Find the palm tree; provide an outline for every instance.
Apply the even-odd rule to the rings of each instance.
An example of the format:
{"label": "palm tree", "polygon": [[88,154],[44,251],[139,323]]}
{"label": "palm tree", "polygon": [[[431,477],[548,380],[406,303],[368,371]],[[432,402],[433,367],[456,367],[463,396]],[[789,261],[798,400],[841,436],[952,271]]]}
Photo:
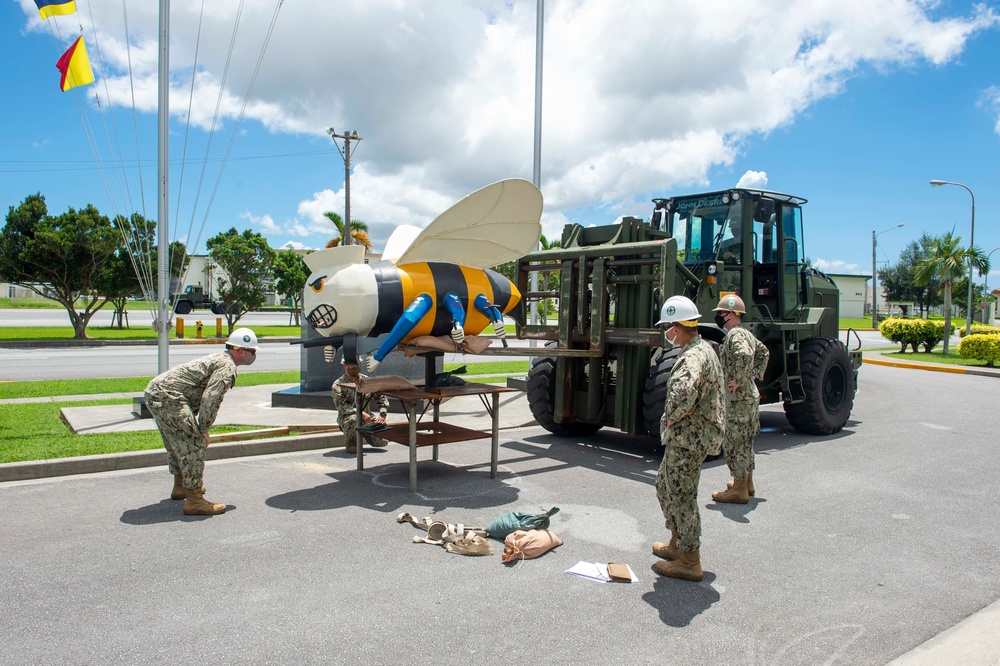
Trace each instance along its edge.
{"label": "palm tree", "polygon": [[[980,276],[990,270],[989,260],[978,246],[968,248],[962,247],[962,238],[952,231],[941,237],[932,239],[928,246],[925,258],[916,265],[915,281],[918,286],[927,285],[935,279],[939,280],[944,292],[945,323],[944,328],[943,353],[947,357],[951,328],[952,287],[954,282],[963,279],[966,267],[970,262],[978,271]],[[971,316],[971,303],[968,303],[967,316]]]}
{"label": "palm tree", "polygon": [[[371,252],[371,240],[368,234],[368,226],[364,221],[353,219],[350,223],[351,231],[350,236],[354,244],[363,245],[366,252]],[[325,247],[330,248],[339,246],[343,242],[344,234],[344,223],[342,217],[337,213],[332,211],[328,211],[323,213],[334,225],[339,235],[330,238]]]}

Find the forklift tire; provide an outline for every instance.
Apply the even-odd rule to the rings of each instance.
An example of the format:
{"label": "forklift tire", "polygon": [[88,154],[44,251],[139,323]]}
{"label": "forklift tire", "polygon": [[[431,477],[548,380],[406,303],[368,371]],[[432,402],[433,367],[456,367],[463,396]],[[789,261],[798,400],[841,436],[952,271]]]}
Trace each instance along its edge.
{"label": "forklift tire", "polygon": [[596,433],[602,426],[598,424],[593,424],[580,422],[558,423],[554,422],[555,372],[555,359],[547,357],[537,357],[532,363],[528,373],[527,382],[527,396],[530,409],[537,423],[546,430],[558,436],[587,436]]}
{"label": "forklift tire", "polygon": [[193,310],[192,302],[184,300],[185,301],[178,301],[175,306],[174,310],[175,314],[184,315],[188,314]]}
{"label": "forklift tire", "polygon": [[797,431],[814,435],[829,435],[839,432],[845,425],[851,414],[856,387],[855,374],[846,346],[839,340],[827,337],[815,337],[803,341],[800,348],[800,357],[802,385],[807,400],[796,404],[784,403],[784,409],[790,423]]}
{"label": "forklift tire", "polygon": [[655,437],[659,443],[661,436],[661,420],[664,413],[668,381],[675,363],[680,354],[681,348],[673,347],[660,353],[650,366],[649,375],[646,380],[643,395],[643,418],[649,435]]}

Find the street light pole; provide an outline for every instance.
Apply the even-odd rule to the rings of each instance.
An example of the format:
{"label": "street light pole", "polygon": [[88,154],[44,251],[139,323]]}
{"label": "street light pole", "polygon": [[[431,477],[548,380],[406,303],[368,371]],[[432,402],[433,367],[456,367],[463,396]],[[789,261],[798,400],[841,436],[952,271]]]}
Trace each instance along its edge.
{"label": "street light pole", "polygon": [[876,256],[877,236],[878,236],[894,229],[904,227],[903,222],[883,231],[876,233],[874,229],[872,232],[872,329],[878,329],[877,310],[877,284],[876,261]]}
{"label": "street light pole", "polygon": [[935,180],[931,180],[929,184],[933,187],[939,187],[943,185],[953,185],[962,187],[968,191],[972,199],[970,240],[969,247],[970,251],[969,256],[969,267],[966,320],[966,336],[971,332],[972,306],[972,282],[973,260],[974,236],[975,210],[975,199],[972,190],[967,186],[961,183],[949,181]]}
{"label": "street light pole", "polygon": [[[350,144],[351,140],[358,142],[362,139],[356,130],[352,131],[346,131],[342,134],[337,134],[332,126],[327,131],[335,143],[344,160],[345,166],[345,210],[344,229],[342,241],[342,245],[351,245],[351,239],[350,192],[350,162],[352,153]],[[340,139],[344,140],[344,146],[343,151],[335,139]]]}
{"label": "street light pole", "polygon": [[[984,279],[984,298],[987,305],[987,310],[989,310],[989,297],[988,282],[989,270],[987,270]],[[989,259],[992,255],[996,251],[1000,250],[1000,246],[990,251],[987,257],[987,264],[989,264]],[[987,323],[992,326],[992,321]],[[970,278],[971,280],[971,273]]]}

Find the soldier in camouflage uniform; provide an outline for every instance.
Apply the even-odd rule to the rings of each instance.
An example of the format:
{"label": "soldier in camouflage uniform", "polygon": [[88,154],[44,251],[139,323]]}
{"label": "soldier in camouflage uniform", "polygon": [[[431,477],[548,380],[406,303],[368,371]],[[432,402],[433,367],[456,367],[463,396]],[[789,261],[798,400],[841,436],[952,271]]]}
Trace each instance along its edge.
{"label": "soldier in camouflage uniform", "polygon": [[[345,362],[342,366],[345,373],[333,383],[332,394],[334,405],[338,413],[337,420],[338,426],[345,436],[345,445],[347,453],[356,453],[357,434],[356,419],[356,388],[347,384],[354,384],[359,380],[367,377],[361,374],[358,365],[350,365]],[[389,405],[388,398],[379,394],[374,394],[379,406],[379,411],[377,416],[366,411],[362,413],[363,423],[385,423]],[[361,431],[363,440],[373,447],[387,447],[387,441],[370,432]]]}
{"label": "soldier in camouflage uniform", "polygon": [[215,419],[225,394],[235,383],[238,366],[251,365],[255,359],[258,346],[255,334],[249,328],[238,328],[230,336],[226,345],[226,350],[184,363],[154,378],[145,389],[144,399],[160,432],[167,452],[169,469],[174,476],[174,485],[170,499],[184,499],[183,512],[188,515],[213,515],[225,512],[227,505],[211,503],[204,499],[203,477],[205,462],[205,451],[210,442],[209,430]]}
{"label": "soldier in camouflage uniform", "polygon": [[726,435],[724,447],[727,465],[733,478],[727,485],[727,490],[711,493],[716,502],[746,504],[755,492],[753,481],[754,460],[753,441],[760,430],[759,407],[759,392],[754,381],[762,379],[769,360],[769,353],[765,345],[748,330],[741,327],[741,315],[745,313],[745,306],[741,298],[735,295],[722,296],[715,312],[716,323],[728,331],[722,344],[720,356],[726,382]]}
{"label": "soldier in camouflage uniform", "polygon": [[700,337],[697,330],[697,321],[700,315],[694,303],[685,297],[673,296],[664,303],[658,325],[664,325],[667,342],[683,349],[674,365],[668,382],[664,414],[661,423],[661,439],[665,448],[664,457],[656,478],[656,492],[671,538],[669,543],[653,543],[653,554],[668,561],[657,562],[655,568],[661,575],[695,581],[702,581],[703,573],[700,561],[700,542],[701,528],[697,497],[701,466],[707,455],[719,453],[724,437],[723,372],[717,355],[711,346]]}

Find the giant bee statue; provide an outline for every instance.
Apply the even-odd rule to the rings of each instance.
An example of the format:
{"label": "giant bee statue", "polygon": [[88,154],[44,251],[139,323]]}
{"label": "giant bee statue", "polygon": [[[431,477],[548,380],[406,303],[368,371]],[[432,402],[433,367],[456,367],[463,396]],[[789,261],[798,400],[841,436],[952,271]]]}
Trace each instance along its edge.
{"label": "giant bee statue", "polygon": [[356,364],[359,355],[367,356],[367,369],[371,373],[396,346],[423,335],[450,336],[459,349],[466,335],[477,335],[490,325],[506,346],[503,316],[516,308],[522,296],[511,280],[488,268],[519,258],[536,247],[541,234],[542,194],[532,183],[521,179],[502,180],[470,194],[436,218],[425,230],[401,224],[390,236],[381,260],[370,264],[364,262],[364,246],[346,245],[311,253],[304,258],[311,272],[303,292],[302,311],[310,326],[323,337],[302,342],[308,346],[326,345],[328,360],[332,360],[336,347],[343,347],[344,359]]}

